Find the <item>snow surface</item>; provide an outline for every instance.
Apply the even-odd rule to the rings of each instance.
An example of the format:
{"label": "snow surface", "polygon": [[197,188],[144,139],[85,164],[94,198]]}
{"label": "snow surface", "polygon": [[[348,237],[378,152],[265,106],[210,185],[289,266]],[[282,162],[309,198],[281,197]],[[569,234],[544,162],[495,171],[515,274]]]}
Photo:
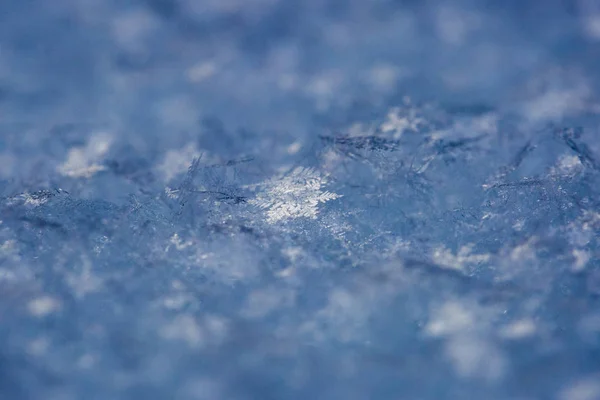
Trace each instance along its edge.
{"label": "snow surface", "polygon": [[0,399],[519,399],[600,400],[600,8],[595,0],[428,0],[131,0],[5,0],[0,5]]}

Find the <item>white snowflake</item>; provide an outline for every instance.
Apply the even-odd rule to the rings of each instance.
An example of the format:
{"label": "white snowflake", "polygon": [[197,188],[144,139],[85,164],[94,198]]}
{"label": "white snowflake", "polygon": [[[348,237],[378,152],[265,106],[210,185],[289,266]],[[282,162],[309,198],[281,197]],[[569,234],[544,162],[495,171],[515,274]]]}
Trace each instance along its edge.
{"label": "white snowflake", "polygon": [[256,186],[265,189],[257,194],[255,198],[248,202],[267,211],[267,221],[272,224],[285,220],[298,218],[302,217],[316,219],[318,212],[318,205],[342,196],[328,191],[322,191],[323,186],[328,182],[326,178],[313,169],[309,168],[298,167],[288,174],[277,179],[271,179]]}
{"label": "white snowflake", "polygon": [[387,116],[385,121],[381,126],[381,131],[385,133],[392,133],[394,138],[398,139],[407,131],[411,131],[415,132],[419,130],[419,127],[425,123],[425,120],[417,115],[416,109],[412,108],[406,110],[396,107],[391,109]]}
{"label": "white snowflake", "polygon": [[104,166],[100,164],[104,156],[109,150],[112,143],[112,136],[106,133],[103,132],[93,135],[85,147],[77,147],[70,149],[68,156],[66,161],[58,167],[58,172],[63,175],[73,178],[89,178],[98,172],[105,170]]}
{"label": "white snowflake", "polygon": [[489,261],[490,257],[490,254],[475,254],[472,252],[473,248],[473,244],[468,244],[460,248],[456,254],[453,254],[451,250],[441,246],[433,250],[432,259],[443,268],[454,269],[464,271],[469,266]]}

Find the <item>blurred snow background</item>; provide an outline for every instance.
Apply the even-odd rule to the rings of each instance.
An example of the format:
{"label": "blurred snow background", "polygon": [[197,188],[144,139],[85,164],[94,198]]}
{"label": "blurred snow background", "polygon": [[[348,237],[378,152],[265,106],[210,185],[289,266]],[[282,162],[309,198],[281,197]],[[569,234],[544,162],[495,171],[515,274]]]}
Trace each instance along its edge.
{"label": "blurred snow background", "polygon": [[466,398],[600,400],[600,115],[600,8],[596,1],[356,0],[57,0],[52,2],[8,0],[0,3],[0,399],[462,399]]}

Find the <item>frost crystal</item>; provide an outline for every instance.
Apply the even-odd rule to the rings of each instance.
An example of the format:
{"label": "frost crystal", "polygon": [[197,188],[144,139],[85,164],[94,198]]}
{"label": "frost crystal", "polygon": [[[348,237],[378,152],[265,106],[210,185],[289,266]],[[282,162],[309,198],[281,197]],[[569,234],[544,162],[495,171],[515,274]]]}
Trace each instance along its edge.
{"label": "frost crystal", "polygon": [[263,190],[258,192],[255,198],[248,202],[266,210],[268,222],[272,224],[289,219],[304,218],[316,219],[318,212],[318,204],[339,198],[343,196],[321,189],[327,184],[327,179],[319,174],[315,169],[299,167],[288,174],[276,179],[271,179],[256,186]]}

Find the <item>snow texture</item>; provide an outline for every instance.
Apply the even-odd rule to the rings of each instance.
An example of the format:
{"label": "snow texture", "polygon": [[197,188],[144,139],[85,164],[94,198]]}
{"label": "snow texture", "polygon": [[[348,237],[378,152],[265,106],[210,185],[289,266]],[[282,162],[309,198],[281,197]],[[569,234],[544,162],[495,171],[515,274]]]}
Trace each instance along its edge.
{"label": "snow texture", "polygon": [[519,399],[600,400],[600,8],[595,0],[372,0],[58,0],[0,1],[0,399],[204,399],[208,400],[283,399]]}

